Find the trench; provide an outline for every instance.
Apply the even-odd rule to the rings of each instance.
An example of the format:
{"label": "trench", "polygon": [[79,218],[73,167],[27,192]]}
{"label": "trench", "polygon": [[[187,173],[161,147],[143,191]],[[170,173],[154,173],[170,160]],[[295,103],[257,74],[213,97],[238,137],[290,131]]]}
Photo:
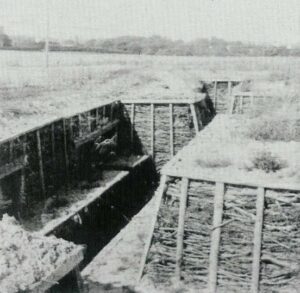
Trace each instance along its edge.
{"label": "trench", "polygon": [[[195,99],[170,99],[147,102],[143,101],[111,102],[90,110],[56,120],[0,143],[0,185],[0,200],[6,204],[0,206],[0,215],[7,213],[16,217],[27,230],[38,231],[44,235],[53,235],[86,247],[84,259],[80,265],[81,271],[99,252],[141,209],[151,199],[158,184],[160,168],[185,145],[212,119],[215,113],[211,108],[211,101],[207,94]],[[70,272],[50,292],[76,292],[74,272]],[[96,141],[101,145],[101,151],[95,152]],[[105,149],[110,142],[112,149]]]}

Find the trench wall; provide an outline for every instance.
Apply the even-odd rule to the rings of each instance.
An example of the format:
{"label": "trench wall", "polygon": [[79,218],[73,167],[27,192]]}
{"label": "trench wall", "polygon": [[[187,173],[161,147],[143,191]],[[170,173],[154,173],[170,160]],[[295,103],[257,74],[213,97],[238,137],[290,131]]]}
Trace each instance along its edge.
{"label": "trench wall", "polygon": [[166,175],[168,179],[165,184],[161,198],[159,210],[143,271],[143,278],[152,280],[156,286],[165,288],[172,285],[170,280],[181,280],[188,288],[207,289],[211,292],[282,292],[289,292],[298,286],[300,256],[299,214],[300,190],[267,186],[259,186],[228,182],[216,182],[212,179],[190,178],[179,177],[174,175]]}
{"label": "trench wall", "polygon": [[49,198],[62,190],[66,192],[79,182],[84,180],[88,180],[93,175],[91,166],[93,161],[92,142],[101,135],[103,139],[113,137],[117,132],[117,127],[121,115],[119,102],[111,102],[94,109],[56,120],[0,143],[0,174],[1,178],[0,201],[0,214],[8,212],[19,218],[30,216],[30,212],[37,203],[44,202]]}
{"label": "trench wall", "polygon": [[147,154],[151,155],[158,171],[167,162],[183,147],[188,144],[191,140],[205,125],[209,123],[214,116],[214,110],[211,104],[210,97],[203,96],[199,99],[192,99],[186,100],[182,99],[172,100],[140,101],[136,100],[128,101],[124,100],[124,116],[129,126],[128,132],[125,136],[127,139],[127,144],[132,146],[133,152]]}
{"label": "trench wall", "polygon": [[158,172],[165,163],[193,138],[198,131],[213,118],[213,114],[203,96],[200,100],[190,99],[186,101],[174,100],[158,103],[154,102],[130,103],[110,102],[81,113],[55,120],[13,138],[0,142],[0,216],[7,212],[21,220],[36,216],[34,212],[38,209],[42,211],[44,206],[55,196],[55,198],[67,196],[69,192],[84,182],[91,183],[101,176],[101,172],[105,170],[105,166],[97,166],[99,159],[94,149],[95,140],[115,139],[115,145],[116,159],[122,156],[126,158],[132,154],[150,154]]}
{"label": "trench wall", "polygon": [[222,80],[204,81],[204,86],[206,91],[210,97],[213,102],[214,107],[216,111],[216,113],[228,113],[230,109],[230,105],[232,92],[233,88],[240,84],[243,81],[239,80],[224,80],[220,79]]}

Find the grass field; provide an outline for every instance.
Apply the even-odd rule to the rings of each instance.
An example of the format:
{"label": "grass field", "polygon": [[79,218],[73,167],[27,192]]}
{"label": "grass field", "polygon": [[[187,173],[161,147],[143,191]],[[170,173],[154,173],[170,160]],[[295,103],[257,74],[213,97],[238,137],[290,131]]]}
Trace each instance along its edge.
{"label": "grass field", "polygon": [[103,99],[108,98],[115,99],[145,97],[173,96],[177,97],[194,95],[196,88],[200,86],[201,80],[220,78],[239,79],[251,79],[256,81],[252,84],[252,89],[259,91],[267,91],[277,95],[297,95],[300,91],[300,58],[284,57],[190,57],[160,56],[116,55],[86,53],[50,52],[50,68],[45,69],[45,54],[41,52],[7,51],[0,51],[0,137],[4,138],[47,120],[58,117],[67,113],[77,112],[97,105]]}

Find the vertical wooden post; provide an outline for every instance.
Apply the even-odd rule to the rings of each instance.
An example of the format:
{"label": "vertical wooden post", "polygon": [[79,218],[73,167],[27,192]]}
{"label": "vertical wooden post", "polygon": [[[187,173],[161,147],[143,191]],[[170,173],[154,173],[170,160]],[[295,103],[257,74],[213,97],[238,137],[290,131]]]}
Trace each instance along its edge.
{"label": "vertical wooden post", "polygon": [[38,130],[36,131],[37,147],[38,158],[39,166],[39,172],[41,188],[42,194],[44,199],[46,196],[45,184],[44,177],[43,163],[42,156],[42,150],[41,146],[40,131]]}
{"label": "vertical wooden post", "polygon": [[113,121],[113,115],[115,103],[112,103],[110,106],[110,121]]}
{"label": "vertical wooden post", "polygon": [[83,136],[82,135],[82,127],[81,129],[82,125],[81,114],[78,114],[78,129],[79,137]]}
{"label": "vertical wooden post", "polygon": [[232,93],[232,81],[228,81],[228,96],[230,97]]}
{"label": "vertical wooden post", "polygon": [[92,130],[92,114],[90,110],[87,114],[88,124],[88,128],[90,133]]}
{"label": "vertical wooden post", "polygon": [[131,130],[130,135],[130,139],[132,147],[133,147],[134,141],[134,127],[135,123],[134,125],[135,121],[135,105],[133,102],[131,105],[131,126],[130,124],[131,129],[129,130]]}
{"label": "vertical wooden post", "polygon": [[230,99],[229,114],[233,114],[234,112],[234,107],[236,98],[237,97],[233,94]]}
{"label": "vertical wooden post", "polygon": [[185,216],[187,204],[188,190],[189,181],[187,177],[183,177],[181,183],[180,205],[179,210],[178,228],[177,233],[177,241],[176,258],[175,275],[175,279],[179,281],[181,278],[181,268],[183,260],[183,248],[184,234]]}
{"label": "vertical wooden post", "polygon": [[218,109],[216,109],[217,105],[217,81],[218,80],[214,81],[213,97],[213,100],[215,111]]}
{"label": "vertical wooden post", "polygon": [[56,175],[55,177],[56,169],[56,162],[55,145],[55,123],[52,123],[51,126],[51,146],[52,164],[53,173],[52,180],[53,188],[56,187]]}
{"label": "vertical wooden post", "polygon": [[214,205],[213,226],[211,236],[211,243],[209,261],[208,289],[208,293],[215,293],[217,288],[217,283],[218,263],[219,251],[221,236],[221,228],[223,213],[223,208],[225,189],[225,184],[221,182],[216,182],[216,187],[214,201]]}
{"label": "vertical wooden post", "polygon": [[96,111],[95,116],[95,125],[96,129],[98,129],[99,119],[99,108],[96,108],[96,109],[95,113]]}
{"label": "vertical wooden post", "polygon": [[63,130],[64,146],[64,154],[65,160],[66,176],[66,186],[68,190],[69,188],[69,164],[68,151],[67,140],[66,123],[65,119],[63,119]]}
{"label": "vertical wooden post", "polygon": [[21,219],[22,211],[23,204],[26,203],[25,190],[25,170],[27,162],[26,142],[26,135],[22,144],[23,163],[23,167],[21,170],[21,182],[20,187],[19,206],[19,215],[18,213],[19,219]]}
{"label": "vertical wooden post", "polygon": [[243,95],[240,95],[240,114],[244,113],[243,112],[243,97],[244,99]]}
{"label": "vertical wooden post", "polygon": [[155,143],[154,139],[155,133],[154,116],[154,105],[152,102],[151,107],[151,114],[150,112],[151,118],[151,154],[154,161],[155,158],[155,149],[154,145]]}
{"label": "vertical wooden post", "polygon": [[10,141],[9,142],[9,161],[12,162],[13,160],[13,155],[14,141],[12,140]]}
{"label": "vertical wooden post", "polygon": [[265,188],[260,186],[257,190],[256,213],[256,218],[254,230],[254,239],[253,254],[252,273],[251,292],[254,293],[258,293],[259,291],[260,268],[261,250],[262,238],[263,218],[264,210]]}
{"label": "vertical wooden post", "polygon": [[166,183],[167,185],[168,178],[166,175],[162,175],[161,180],[159,187],[155,196],[156,204],[154,212],[153,211],[153,216],[152,221],[150,225],[149,231],[144,250],[143,255],[141,258],[140,267],[138,275],[137,282],[139,282],[143,276],[144,268],[146,264],[147,256],[149,252],[151,245],[154,231],[161,203],[162,199],[167,188],[166,187]]}
{"label": "vertical wooden post", "polygon": [[174,129],[173,122],[173,104],[170,103],[169,106],[169,113],[170,129],[170,154],[172,158],[174,155],[174,134],[173,127]]}
{"label": "vertical wooden post", "polygon": [[194,129],[195,127],[195,132],[198,133],[199,131],[199,126],[197,117],[195,109],[195,105],[194,104],[190,104],[190,108],[193,119]]}

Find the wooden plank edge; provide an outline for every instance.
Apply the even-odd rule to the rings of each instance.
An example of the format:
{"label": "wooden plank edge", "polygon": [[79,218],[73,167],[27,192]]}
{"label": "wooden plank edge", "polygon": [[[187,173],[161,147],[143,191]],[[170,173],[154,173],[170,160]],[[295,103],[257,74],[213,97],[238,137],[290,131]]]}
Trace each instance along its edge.
{"label": "wooden plank edge", "polygon": [[190,179],[190,180],[199,181],[212,182],[216,182],[220,181],[225,183],[226,184],[245,187],[256,188],[261,187],[270,190],[275,190],[290,191],[299,192],[300,190],[300,184],[268,184],[270,183],[262,184],[258,183],[258,184],[251,182],[235,180],[229,180],[225,178],[219,178],[208,176],[201,175],[201,176],[186,174],[183,172],[177,172],[169,169],[169,168],[165,168],[161,170],[161,174],[164,175],[171,177],[177,178],[186,177]]}
{"label": "wooden plank edge", "polygon": [[[105,193],[116,184],[124,179],[130,173],[127,171],[120,171],[120,173],[116,175],[117,176],[113,178],[113,180],[108,183],[104,186],[99,187],[90,192],[88,196],[88,200],[83,200],[79,202],[74,203],[73,205],[68,208],[72,210],[69,214],[60,217],[49,222],[40,230],[37,232],[40,234],[47,236],[60,226],[65,222],[69,220],[79,213],[86,207],[93,203],[97,200]],[[73,211],[71,208],[75,206],[76,206]]]}
{"label": "wooden plank edge", "polygon": [[97,109],[113,103],[120,103],[120,100],[112,100],[102,103],[98,106],[90,108],[81,112],[75,112],[69,115],[51,119],[44,122],[40,125],[35,127],[32,127],[26,130],[25,130],[21,133],[2,139],[0,139],[0,144],[8,142],[11,140],[18,138],[21,136],[34,132],[43,128],[49,126],[54,123],[60,122],[64,119],[68,119],[83,113]]}
{"label": "wooden plank edge", "polygon": [[260,271],[261,252],[262,238],[263,223],[264,207],[265,193],[265,189],[261,187],[260,186],[257,190],[256,213],[256,217],[254,230],[253,251],[252,273],[251,286],[251,292],[254,293],[259,293]]}
{"label": "wooden plank edge", "polygon": [[198,97],[184,98],[169,98],[153,99],[146,98],[144,99],[122,99],[121,102],[125,104],[149,104],[147,105],[154,104],[167,104],[165,105],[172,104],[188,104],[200,102],[205,99],[206,95],[204,94],[199,94],[199,96]]}
{"label": "wooden plank edge", "polygon": [[220,247],[221,235],[221,228],[223,216],[223,209],[225,189],[225,184],[222,182],[216,182],[215,190],[214,203],[213,225],[211,235],[211,242],[209,260],[208,284],[207,283],[209,293],[215,293],[217,290],[218,264],[219,252]]}
{"label": "wooden plank edge", "polygon": [[185,217],[187,205],[188,189],[189,183],[189,179],[185,177],[181,179],[181,190],[180,199],[179,214],[178,223],[176,253],[175,275],[175,278],[179,283],[181,279],[181,268],[183,260],[184,240],[184,235]]}
{"label": "wooden plank edge", "polygon": [[161,182],[159,188],[156,200],[156,205],[155,209],[153,213],[153,217],[152,221],[150,225],[148,237],[146,241],[145,248],[141,259],[139,272],[137,276],[137,282],[138,284],[141,280],[143,276],[144,271],[144,267],[145,267],[148,254],[150,249],[154,231],[161,202],[165,192],[165,186],[167,182],[167,178],[169,178],[165,175],[164,174],[161,178]]}

